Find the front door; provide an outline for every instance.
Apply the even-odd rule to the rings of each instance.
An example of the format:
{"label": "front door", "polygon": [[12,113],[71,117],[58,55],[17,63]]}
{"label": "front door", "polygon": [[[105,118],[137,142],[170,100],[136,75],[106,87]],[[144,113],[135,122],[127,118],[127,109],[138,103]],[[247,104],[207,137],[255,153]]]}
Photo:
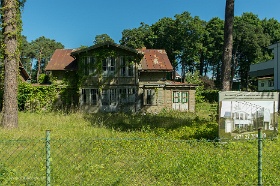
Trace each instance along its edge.
{"label": "front door", "polygon": [[186,91],[173,91],[172,94],[173,94],[172,97],[173,102],[172,103],[172,107],[174,110],[187,111],[188,109],[188,92]]}

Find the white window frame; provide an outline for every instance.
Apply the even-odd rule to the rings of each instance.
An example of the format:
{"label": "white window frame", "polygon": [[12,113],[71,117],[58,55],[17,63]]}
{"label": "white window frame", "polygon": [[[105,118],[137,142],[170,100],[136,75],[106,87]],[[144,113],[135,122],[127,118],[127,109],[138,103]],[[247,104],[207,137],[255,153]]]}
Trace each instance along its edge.
{"label": "white window frame", "polygon": [[102,62],[103,75],[106,76],[114,75],[116,70],[116,58],[114,57],[109,57],[105,59]]}

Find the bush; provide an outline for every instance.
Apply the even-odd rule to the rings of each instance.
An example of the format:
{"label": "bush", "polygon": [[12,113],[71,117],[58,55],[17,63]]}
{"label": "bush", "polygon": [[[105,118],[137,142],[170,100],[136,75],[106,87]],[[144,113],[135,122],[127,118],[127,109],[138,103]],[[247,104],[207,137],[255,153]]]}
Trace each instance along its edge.
{"label": "bush", "polygon": [[42,84],[50,84],[50,79],[49,75],[44,74],[40,74],[39,77],[39,82],[37,83]]}
{"label": "bush", "polygon": [[205,101],[211,103],[218,102],[219,100],[219,90],[203,90],[205,91],[201,91],[203,92],[201,93],[204,98]]}
{"label": "bush", "polygon": [[30,84],[23,82],[19,84],[18,93],[18,102],[19,110],[26,111],[38,112],[39,111],[50,111],[52,108],[54,102],[57,98],[58,92],[55,86],[33,86]]}

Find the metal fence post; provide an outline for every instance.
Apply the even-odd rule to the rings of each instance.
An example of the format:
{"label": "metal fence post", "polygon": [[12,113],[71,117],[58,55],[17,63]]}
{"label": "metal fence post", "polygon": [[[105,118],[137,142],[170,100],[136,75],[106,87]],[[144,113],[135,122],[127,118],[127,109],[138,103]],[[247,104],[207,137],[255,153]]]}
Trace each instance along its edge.
{"label": "metal fence post", "polygon": [[51,184],[51,166],[50,157],[51,159],[50,152],[50,130],[47,130],[46,133],[46,186],[50,186]]}
{"label": "metal fence post", "polygon": [[262,182],[262,148],[263,144],[262,143],[263,141],[262,128],[259,128],[258,131],[258,186],[262,186],[263,185]]}

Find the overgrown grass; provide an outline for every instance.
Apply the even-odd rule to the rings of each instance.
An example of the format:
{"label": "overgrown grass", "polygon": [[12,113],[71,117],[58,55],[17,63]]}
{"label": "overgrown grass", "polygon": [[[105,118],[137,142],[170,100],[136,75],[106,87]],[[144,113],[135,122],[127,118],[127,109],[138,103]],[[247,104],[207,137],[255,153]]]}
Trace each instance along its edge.
{"label": "overgrown grass", "polygon": [[[106,114],[89,114],[75,113],[71,114],[55,113],[19,113],[19,129],[9,130],[0,129],[0,157],[0,185],[45,185],[45,130],[51,130],[51,177],[52,185],[257,185],[257,154],[257,140],[220,143],[206,140],[215,138],[217,134],[217,125],[210,105],[202,104],[197,106],[199,113],[181,113],[167,110],[157,114],[126,114],[122,113]],[[280,155],[278,151],[280,145],[278,140],[272,141],[265,140],[263,154],[263,177],[264,185],[280,185],[278,173],[280,166],[278,162]]]}

